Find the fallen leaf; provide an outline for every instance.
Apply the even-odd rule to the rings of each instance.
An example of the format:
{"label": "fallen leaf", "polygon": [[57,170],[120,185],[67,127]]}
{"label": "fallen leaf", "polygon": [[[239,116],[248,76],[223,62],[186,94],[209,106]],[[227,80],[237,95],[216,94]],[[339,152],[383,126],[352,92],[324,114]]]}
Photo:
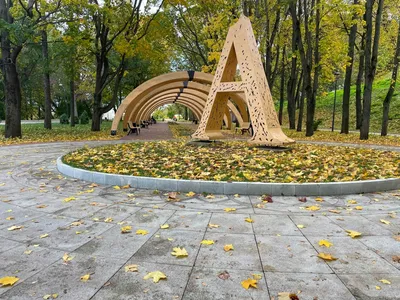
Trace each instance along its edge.
{"label": "fallen leaf", "polygon": [[136,231],[136,234],[139,235],[146,235],[149,233],[147,232],[149,231],[140,229]]}
{"label": "fallen leaf", "polygon": [[2,287],[7,286],[12,286],[20,279],[16,277],[2,277],[4,278],[0,278],[0,284]]}
{"label": "fallen leaf", "polygon": [[50,294],[43,296],[43,299],[47,300],[48,299],[52,299],[50,298],[54,299],[58,298],[58,294]]}
{"label": "fallen leaf", "polygon": [[400,255],[396,255],[392,256],[393,263],[394,262],[400,263]]}
{"label": "fallen leaf", "polygon": [[319,197],[315,198],[315,201],[319,202],[323,202],[324,201],[323,198]]}
{"label": "fallen leaf", "polygon": [[246,218],[245,221],[249,223],[254,223],[254,220],[250,218]]}
{"label": "fallen leaf", "polygon": [[386,284],[390,285],[391,283],[391,282],[385,279],[380,279],[382,280],[378,280],[381,282],[385,284]]}
{"label": "fallen leaf", "polygon": [[376,290],[381,290],[381,287],[379,286],[375,286]]}
{"label": "fallen leaf", "polygon": [[126,226],[121,227],[121,233],[127,233],[131,232],[132,228],[132,227],[128,225]]}
{"label": "fallen leaf", "polygon": [[273,203],[273,200],[271,196],[269,195],[262,195],[261,198],[262,202]]}
{"label": "fallen leaf", "polygon": [[324,246],[328,248],[332,246],[333,244],[326,240],[320,240],[318,244],[320,245],[318,246]]}
{"label": "fallen leaf", "polygon": [[223,272],[219,274],[218,273],[218,278],[222,279],[223,280],[228,280],[226,279],[230,278],[230,274],[226,271]]}
{"label": "fallen leaf", "polygon": [[303,203],[307,202],[307,198],[305,197],[299,197],[298,200],[299,201]]}
{"label": "fallen leaf", "polygon": [[231,250],[234,250],[234,248],[232,244],[228,244],[224,246],[224,251],[227,252]]}
{"label": "fallen leaf", "polygon": [[132,264],[130,265],[125,266],[125,272],[138,272],[138,265]]}
{"label": "fallen leaf", "polygon": [[384,224],[389,225],[390,223],[390,222],[383,219],[380,219],[380,222]]}
{"label": "fallen leaf", "polygon": [[360,236],[363,234],[361,233],[356,231],[350,230],[345,230],[350,237],[351,235],[351,238],[355,238]]}
{"label": "fallen leaf", "polygon": [[320,253],[319,252],[318,257],[328,261],[333,261],[338,259],[336,258],[330,254],[324,253]]}
{"label": "fallen leaf", "polygon": [[350,204],[356,204],[359,203],[355,200],[348,200],[347,203]]}
{"label": "fallen leaf", "polygon": [[203,240],[202,239],[201,244],[206,245],[210,245],[214,244],[214,241],[212,240]]}
{"label": "fallen leaf", "polygon": [[35,207],[40,209],[42,208],[45,208],[49,205],[47,205],[41,204],[43,205],[39,205]]}
{"label": "fallen leaf", "polygon": [[84,222],[84,221],[79,220],[79,221],[72,222],[70,225],[71,226],[79,226],[85,223]]}
{"label": "fallen leaf", "polygon": [[178,258],[187,257],[188,255],[188,254],[185,248],[175,247],[174,249],[173,247],[173,252],[171,252],[172,255],[177,257]]}
{"label": "fallen leaf", "polygon": [[252,274],[253,279],[258,280],[262,279],[262,275],[260,274]]}
{"label": "fallen leaf", "polygon": [[282,293],[278,293],[278,300],[299,300],[298,296],[296,294],[287,292],[280,292]]}
{"label": "fallen leaf", "polygon": [[64,199],[63,201],[65,202],[69,202],[77,199],[73,196],[65,198]]}
{"label": "fallen leaf", "polygon": [[212,194],[207,195],[205,198],[208,199],[213,199],[216,197]]}
{"label": "fallen leaf", "polygon": [[120,187],[116,185],[117,186],[113,186],[114,189],[116,190],[120,190],[121,188]]}
{"label": "fallen leaf", "polygon": [[170,226],[167,224],[163,224],[165,225],[161,225],[160,228],[163,229],[168,229]]}
{"label": "fallen leaf", "polygon": [[19,230],[23,228],[25,226],[12,226],[7,229],[9,231]]}
{"label": "fallen leaf", "polygon": [[400,236],[393,236],[393,237],[395,240],[400,242]]}
{"label": "fallen leaf", "polygon": [[10,216],[5,219],[7,220],[12,220],[16,219],[12,216]]}
{"label": "fallen leaf", "polygon": [[121,187],[123,189],[128,189],[132,187],[128,184]]}
{"label": "fallen leaf", "polygon": [[191,197],[192,197],[197,194],[191,191],[187,193],[186,196]]}
{"label": "fallen leaf", "polygon": [[86,275],[81,276],[80,280],[83,282],[87,282],[90,278],[90,274],[86,274]]}
{"label": "fallen leaf", "polygon": [[298,227],[297,228],[301,229],[305,228],[305,226],[301,224],[300,224],[296,226]]}
{"label": "fallen leaf", "polygon": [[337,214],[340,214],[342,212],[338,210],[329,210],[329,212]]}
{"label": "fallen leaf", "polygon": [[66,252],[63,256],[63,261],[66,263],[72,260],[73,260],[74,257],[69,256],[68,252],[67,254]]}
{"label": "fallen leaf", "polygon": [[358,210],[363,210],[363,207],[361,206],[356,206],[355,209]]}
{"label": "fallen leaf", "polygon": [[216,228],[220,227],[220,225],[209,223],[208,226],[210,228]]}
{"label": "fallen leaf", "polygon": [[177,198],[177,192],[169,192],[168,194],[168,198],[174,200]]}
{"label": "fallen leaf", "polygon": [[318,206],[308,206],[304,209],[311,211],[316,211],[320,210],[320,207]]}
{"label": "fallen leaf", "polygon": [[32,252],[32,250],[26,250],[25,249],[24,254],[30,255]]}
{"label": "fallen leaf", "polygon": [[241,284],[246,290],[250,288],[250,287],[255,288],[257,288],[257,280],[250,278],[247,279],[241,282]]}
{"label": "fallen leaf", "polygon": [[224,211],[227,212],[231,212],[236,211],[236,208],[224,208]]}
{"label": "fallen leaf", "polygon": [[149,273],[143,278],[146,280],[150,278],[153,278],[153,282],[156,283],[158,283],[160,279],[167,279],[167,276],[163,273],[159,271],[154,271]]}
{"label": "fallen leaf", "polygon": [[109,217],[105,219],[104,222],[109,223],[113,222],[113,218],[112,218]]}

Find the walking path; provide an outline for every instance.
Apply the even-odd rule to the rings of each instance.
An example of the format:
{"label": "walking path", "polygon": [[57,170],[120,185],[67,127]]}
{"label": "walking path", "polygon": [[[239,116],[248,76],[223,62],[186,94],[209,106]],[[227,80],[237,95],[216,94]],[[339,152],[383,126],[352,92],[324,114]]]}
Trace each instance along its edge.
{"label": "walking path", "polygon": [[[153,190],[117,189],[111,186],[93,186],[88,182],[65,178],[56,171],[55,162],[57,157],[86,144],[91,146],[116,142],[69,142],[0,147],[0,277],[15,276],[21,279],[13,286],[0,288],[0,299],[9,300],[43,299],[46,295],[58,294],[58,299],[203,299],[278,299],[278,293],[285,292],[296,293],[300,299],[363,299],[400,299],[400,220],[396,215],[400,210],[400,192],[330,197],[324,197],[322,202],[314,197],[307,197],[307,203],[300,202],[296,197],[273,197],[271,203],[261,201],[260,197],[241,195],[231,196],[177,195],[176,199],[168,200],[168,194],[154,194]],[[154,271],[162,271],[168,277],[155,284],[152,279],[144,280],[145,275]],[[243,289],[241,282],[254,276],[257,280],[257,288]],[[185,247],[188,257],[178,258],[170,254],[174,247]],[[326,261],[316,256],[321,252],[333,255],[338,260]],[[354,230],[362,233],[361,237],[353,239],[344,230]],[[132,233],[121,234],[121,226],[132,226]],[[329,249],[318,244],[323,239],[333,244]],[[126,272],[126,266],[137,265],[138,272]],[[318,205],[321,210],[309,211],[305,207]],[[160,124],[149,129],[148,136],[155,128],[168,128]],[[202,240],[214,240],[212,245],[200,244]],[[90,273],[90,279],[86,282],[81,281],[81,277]],[[224,251],[224,246],[232,244],[234,250]],[[137,235],[136,230],[147,230],[145,235]],[[20,230],[7,230],[13,226],[22,226]],[[169,229],[159,229],[162,224],[169,224]],[[356,210],[355,206],[361,206],[362,210]]]}
{"label": "walking path", "polygon": [[121,140],[166,140],[173,139],[173,136],[171,132],[167,123],[162,122],[158,122],[158,123],[150,125],[149,126],[148,128],[141,128],[140,130],[140,134],[138,135],[135,133],[128,135],[124,136]]}

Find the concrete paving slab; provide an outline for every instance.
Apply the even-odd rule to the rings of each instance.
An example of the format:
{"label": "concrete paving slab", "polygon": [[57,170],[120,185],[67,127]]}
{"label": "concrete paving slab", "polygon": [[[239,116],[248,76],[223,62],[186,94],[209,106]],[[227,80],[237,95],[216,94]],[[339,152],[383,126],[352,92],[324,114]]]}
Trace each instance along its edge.
{"label": "concrete paving slab", "polygon": [[207,230],[208,232],[235,233],[242,233],[253,234],[252,224],[245,221],[245,219],[251,216],[248,214],[237,214],[217,213],[213,213],[209,222],[210,224],[219,225],[217,228],[213,227],[208,227]]}
{"label": "concrete paving slab", "polygon": [[129,217],[124,220],[127,224],[135,226],[144,226],[154,228],[158,228],[166,222],[176,211],[170,210],[150,209],[144,208],[137,211]]}
{"label": "concrete paving slab", "polygon": [[360,232],[365,236],[370,235],[374,236],[375,235],[381,235],[390,236],[394,234],[390,230],[385,228],[374,222],[367,219],[362,216],[341,216],[339,219],[334,217],[329,216],[328,218],[341,227],[346,230],[352,230]]}
{"label": "concrete paving slab", "polygon": [[254,221],[253,225],[254,231],[257,235],[291,235],[302,236],[302,233],[300,231],[289,217],[284,215],[252,215],[251,217]]}
{"label": "concrete paving slab", "polygon": [[182,211],[184,212],[177,212],[167,221],[171,229],[182,230],[191,230],[196,231],[205,232],[206,228],[209,223],[211,215],[210,213],[194,212],[188,212]]}
{"label": "concrete paving slab", "polygon": [[400,256],[400,242],[395,239],[395,236],[367,236],[358,240],[372,250],[377,254],[382,257],[388,262],[400,270],[400,262],[393,260],[393,256]]}
{"label": "concrete paving slab", "polygon": [[103,221],[106,219],[111,218],[113,223],[117,223],[122,221],[132,215],[136,212],[140,210],[140,208],[138,207],[134,207],[126,205],[116,204],[115,204],[102,209],[97,211],[91,216],[89,217],[93,220],[94,219],[100,219],[98,220]]}
{"label": "concrete paving slab", "polygon": [[323,216],[291,216],[291,218],[296,225],[297,226],[302,225],[305,226],[299,230],[306,236],[320,235],[322,231],[325,234],[329,236],[342,236],[346,234],[343,228],[334,223],[330,218]]}

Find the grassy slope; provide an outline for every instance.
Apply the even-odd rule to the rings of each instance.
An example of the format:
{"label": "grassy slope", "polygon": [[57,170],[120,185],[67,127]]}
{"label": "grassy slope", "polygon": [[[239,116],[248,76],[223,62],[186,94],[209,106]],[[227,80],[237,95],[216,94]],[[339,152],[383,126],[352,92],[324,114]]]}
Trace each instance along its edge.
{"label": "grassy slope", "polygon": [[[380,132],[382,119],[382,103],[387,93],[391,78],[385,77],[387,78],[376,79],[374,83],[373,88],[371,111],[370,132]],[[334,100],[334,93],[333,91],[324,96],[318,97],[316,107],[316,114],[315,119],[322,119],[323,121],[321,128],[331,128],[333,104]],[[389,122],[389,133],[400,133],[400,83],[398,82],[396,86],[396,89],[391,103],[389,117],[391,120]],[[343,95],[343,89],[337,89],[335,128],[336,129],[340,130],[341,126],[342,101]],[[351,88],[350,103],[350,130],[355,130],[356,113],[355,110],[355,99],[356,87],[354,84]],[[286,108],[285,106],[284,119],[284,125],[288,124]]]}

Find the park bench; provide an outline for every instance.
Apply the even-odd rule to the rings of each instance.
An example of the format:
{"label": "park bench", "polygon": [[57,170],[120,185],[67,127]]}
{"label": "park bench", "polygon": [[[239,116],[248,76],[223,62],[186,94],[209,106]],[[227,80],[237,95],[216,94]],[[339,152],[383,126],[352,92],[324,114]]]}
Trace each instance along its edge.
{"label": "park bench", "polygon": [[148,122],[146,121],[141,121],[141,128],[144,128],[148,129]]}
{"label": "park bench", "polygon": [[235,130],[235,134],[236,133],[239,131],[241,131],[242,136],[245,132],[248,132],[250,135],[251,123],[249,122],[243,122],[241,127],[237,127]]}
{"label": "park bench", "polygon": [[140,127],[137,126],[137,124],[132,122],[133,121],[128,121],[128,129],[129,127],[128,135],[132,133],[135,133],[135,131],[138,136],[140,132]]}

